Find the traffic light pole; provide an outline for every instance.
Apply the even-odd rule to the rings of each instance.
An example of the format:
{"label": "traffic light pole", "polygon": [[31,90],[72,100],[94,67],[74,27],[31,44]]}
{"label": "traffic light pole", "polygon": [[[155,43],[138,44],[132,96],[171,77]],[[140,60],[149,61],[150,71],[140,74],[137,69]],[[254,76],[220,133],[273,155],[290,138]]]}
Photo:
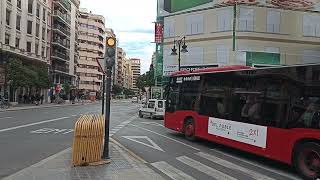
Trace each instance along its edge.
{"label": "traffic light pole", "polygon": [[102,92],[102,115],[104,115],[105,109],[105,76],[103,73],[102,79],[103,77],[102,82],[103,80],[102,85],[102,89],[103,87]]}
{"label": "traffic light pole", "polygon": [[111,83],[112,67],[108,67],[106,71],[107,75],[106,80],[106,98],[105,121],[105,139],[104,146],[103,159],[110,159],[109,154],[109,136],[110,118],[110,112],[111,90]]}

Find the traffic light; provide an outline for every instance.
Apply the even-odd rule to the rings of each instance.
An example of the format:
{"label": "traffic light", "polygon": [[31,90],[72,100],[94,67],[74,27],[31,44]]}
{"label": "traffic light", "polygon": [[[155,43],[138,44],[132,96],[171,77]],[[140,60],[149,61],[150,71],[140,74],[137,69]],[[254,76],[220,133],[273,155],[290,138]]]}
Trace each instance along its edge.
{"label": "traffic light", "polygon": [[116,39],[113,37],[108,37],[106,40],[105,58],[106,64],[105,62],[106,68],[111,68],[113,67],[115,63],[116,47]]}

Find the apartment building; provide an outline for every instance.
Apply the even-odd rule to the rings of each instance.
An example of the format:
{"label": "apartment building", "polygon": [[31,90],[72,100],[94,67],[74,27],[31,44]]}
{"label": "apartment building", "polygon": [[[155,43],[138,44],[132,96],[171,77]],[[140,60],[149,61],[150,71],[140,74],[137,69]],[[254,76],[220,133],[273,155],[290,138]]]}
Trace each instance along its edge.
{"label": "apartment building", "polygon": [[124,85],[123,87],[128,89],[132,89],[133,87],[133,77],[132,64],[130,60],[126,59],[125,58],[124,67]]}
{"label": "apartment building", "polygon": [[80,9],[79,28],[79,62],[78,60],[79,66],[77,69],[77,73],[80,78],[79,85],[79,89],[89,92],[97,92],[101,91],[102,85],[102,74],[99,70],[99,67],[96,60],[98,58],[103,58],[105,49],[105,21],[104,17],[100,15],[94,14],[90,11],[89,13],[87,9]]}
{"label": "apartment building", "polygon": [[[205,1],[201,5],[193,6],[180,5],[182,8],[175,4],[175,10],[170,10],[170,6],[166,5],[167,12],[163,13],[164,25],[163,64],[163,71],[164,75],[168,75],[172,72],[177,70],[178,58],[170,55],[174,40],[185,36],[188,53],[182,54],[181,60],[182,69],[186,69],[235,64],[240,64],[259,67],[264,66],[272,66],[286,64],[315,63],[319,62],[320,52],[319,48],[320,42],[319,35],[320,19],[319,9],[318,3],[311,3],[309,7],[290,7],[296,5],[290,4],[285,7],[266,1],[262,1],[245,4],[245,3],[236,5],[236,13],[232,3],[218,3],[214,1]],[[235,28],[235,35],[232,33]]]}
{"label": "apartment building", "polygon": [[[11,102],[16,100],[17,92],[11,88],[7,78],[8,73],[5,68],[8,61],[15,59],[20,60],[25,65],[41,68],[48,69],[50,62],[50,55],[51,49],[50,45],[51,39],[51,20],[52,0],[1,0],[0,3],[0,44],[0,94],[3,95],[5,91],[9,93]],[[20,89],[18,93],[23,93],[24,89]]]}
{"label": "apartment building", "polygon": [[137,79],[141,74],[141,63],[140,61],[142,60],[135,58],[131,58],[130,61],[131,61],[131,65],[133,76],[133,85],[132,89],[136,92],[138,91],[138,89],[136,85],[136,81]]}
{"label": "apartment building", "polygon": [[117,57],[115,69],[116,69],[115,74],[116,72],[116,81],[115,85],[116,84],[123,87],[124,85],[124,73],[125,69],[124,69],[126,54],[124,50],[120,47],[117,47]]}
{"label": "apartment building", "polygon": [[77,21],[80,2],[79,0],[53,0],[52,19],[52,38],[51,69],[52,77],[54,84],[68,84],[75,85],[76,76],[75,75],[75,71],[78,57],[77,50],[77,33],[78,29],[77,25]]}

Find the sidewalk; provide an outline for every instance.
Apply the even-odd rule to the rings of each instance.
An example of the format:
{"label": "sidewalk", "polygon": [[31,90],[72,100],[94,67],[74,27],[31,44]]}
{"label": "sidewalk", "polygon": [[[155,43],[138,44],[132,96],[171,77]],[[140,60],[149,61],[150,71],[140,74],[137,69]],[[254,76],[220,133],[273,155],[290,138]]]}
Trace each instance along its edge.
{"label": "sidewalk", "polygon": [[[53,107],[70,106],[79,106],[83,104],[80,102],[75,102],[75,104],[70,103],[72,102],[67,102],[63,104],[48,103],[42,104],[41,104],[37,106],[34,104],[19,104],[9,108],[10,109],[0,109],[0,112],[5,111],[11,111],[24,110],[33,109],[48,108]],[[90,100],[86,100],[84,103],[84,105],[91,104],[99,103],[100,101],[91,102]]]}
{"label": "sidewalk", "polygon": [[72,166],[71,161],[72,152],[71,148],[67,149],[40,162],[18,172],[10,176],[3,179],[4,180],[71,180],[69,179],[76,180],[124,180],[128,179],[133,180],[139,180],[143,179],[154,180],[165,180],[159,174],[155,173],[152,169],[147,166],[143,160],[133,154],[128,150],[121,145],[111,139],[110,146],[110,155],[111,163],[109,164],[97,166],[75,167]]}

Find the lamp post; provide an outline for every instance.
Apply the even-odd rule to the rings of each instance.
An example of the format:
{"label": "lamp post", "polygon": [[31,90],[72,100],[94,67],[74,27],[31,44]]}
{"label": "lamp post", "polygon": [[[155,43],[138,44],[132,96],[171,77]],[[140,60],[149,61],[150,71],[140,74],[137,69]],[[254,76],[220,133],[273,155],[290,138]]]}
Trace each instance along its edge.
{"label": "lamp post", "polygon": [[[186,43],[185,42],[185,36],[179,40],[174,40],[174,46],[173,46],[171,55],[175,56],[178,55],[178,69],[180,72],[181,66],[181,51],[182,53],[186,53],[188,52]],[[176,44],[178,47],[178,52],[177,54]]]}

